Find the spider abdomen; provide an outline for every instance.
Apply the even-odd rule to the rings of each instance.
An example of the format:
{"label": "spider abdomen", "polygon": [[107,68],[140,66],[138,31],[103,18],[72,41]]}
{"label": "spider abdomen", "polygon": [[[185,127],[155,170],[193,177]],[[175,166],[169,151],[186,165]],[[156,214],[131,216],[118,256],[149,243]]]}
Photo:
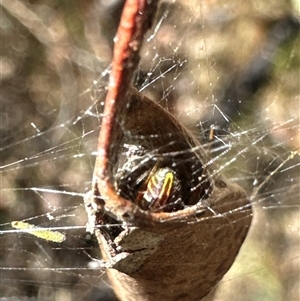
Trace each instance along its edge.
{"label": "spider abdomen", "polygon": [[155,171],[151,173],[146,182],[146,188],[138,200],[138,203],[142,209],[146,210],[163,211],[167,208],[180,201],[180,192],[181,188],[180,183],[174,171],[167,167],[163,167],[165,168],[160,168]]}

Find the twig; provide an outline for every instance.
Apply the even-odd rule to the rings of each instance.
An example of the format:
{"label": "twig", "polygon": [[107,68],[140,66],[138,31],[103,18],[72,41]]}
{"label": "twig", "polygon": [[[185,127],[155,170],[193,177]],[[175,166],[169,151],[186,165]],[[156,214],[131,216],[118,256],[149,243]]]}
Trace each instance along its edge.
{"label": "twig", "polygon": [[[124,215],[124,210],[133,212],[137,210],[136,206],[130,201],[118,196],[110,180],[109,169],[109,160],[115,137],[113,133],[117,124],[117,116],[120,115],[130,100],[130,86],[132,83],[132,77],[139,61],[139,53],[145,32],[150,28],[152,20],[157,8],[157,1],[138,0],[140,1],[130,0],[125,4],[117,34],[115,39],[115,43],[111,74],[109,80],[108,91],[105,102],[104,115],[99,136],[98,145],[98,154],[95,165],[93,180],[93,190],[97,198],[101,192],[101,197],[107,200],[116,201],[119,205],[117,208],[121,208],[121,216]],[[109,203],[105,208],[110,209]],[[112,209],[116,207],[114,202]],[[113,212],[118,215],[115,209]]]}

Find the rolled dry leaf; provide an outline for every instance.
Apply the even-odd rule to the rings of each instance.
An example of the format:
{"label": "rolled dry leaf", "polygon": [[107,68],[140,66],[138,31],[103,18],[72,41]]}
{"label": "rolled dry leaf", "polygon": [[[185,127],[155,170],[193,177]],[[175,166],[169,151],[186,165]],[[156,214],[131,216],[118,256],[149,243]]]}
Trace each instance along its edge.
{"label": "rolled dry leaf", "polygon": [[[183,300],[189,301],[199,300],[207,294],[217,284],[232,265],[248,231],[251,221],[249,203],[244,191],[236,185],[225,182],[227,187],[214,187],[210,197],[215,204],[197,217],[197,206],[194,206],[195,212],[189,217],[185,216],[182,223],[178,222],[171,223],[167,226],[163,223],[153,225],[153,227],[146,229],[128,226],[113,240],[114,247],[99,230],[97,235],[103,257],[108,261],[113,262],[112,268],[107,271],[114,289],[121,301],[156,300],[168,301]],[[212,210],[219,213],[212,216]],[[186,219],[192,219],[188,223]]]}
{"label": "rolled dry leaf", "polygon": [[[119,115],[113,134],[115,143],[111,146],[109,157],[110,166],[108,178],[95,177],[94,198],[86,203],[89,208],[98,208],[90,214],[92,223],[99,224],[120,223],[118,229],[96,231],[103,259],[112,264],[108,274],[116,294],[123,301],[153,300],[172,301],[177,300],[198,301],[212,290],[232,265],[249,229],[252,217],[251,206],[244,190],[214,172],[214,168],[207,158],[205,152],[196,139],[165,110],[147,98],[132,89],[129,103]],[[157,163],[174,168],[182,181],[184,208],[168,212],[151,212],[141,210],[134,202],[140,186],[134,187],[138,177]],[[134,154],[126,149],[129,145],[135,145]]]}
{"label": "rolled dry leaf", "polygon": [[[251,222],[252,214],[251,206],[243,189],[222,177],[208,158],[202,146],[173,116],[157,104],[131,87],[132,79],[139,57],[139,51],[144,34],[155,14],[157,1],[128,0],[125,4],[115,44],[112,68],[98,143],[98,153],[94,169],[92,193],[84,200],[88,214],[90,232],[98,225],[108,225],[95,231],[103,258],[107,262],[109,276],[114,289],[121,301],[170,301],[198,301],[209,293],[222,278],[232,264],[246,236]],[[151,190],[152,173],[156,170],[170,170],[176,179],[176,188],[171,179],[167,184],[173,189],[163,188],[160,195]],[[143,197],[151,210],[146,210],[140,201]],[[152,206],[152,200],[165,206]],[[147,199],[143,196],[154,196]],[[165,181],[164,177],[157,181]]]}

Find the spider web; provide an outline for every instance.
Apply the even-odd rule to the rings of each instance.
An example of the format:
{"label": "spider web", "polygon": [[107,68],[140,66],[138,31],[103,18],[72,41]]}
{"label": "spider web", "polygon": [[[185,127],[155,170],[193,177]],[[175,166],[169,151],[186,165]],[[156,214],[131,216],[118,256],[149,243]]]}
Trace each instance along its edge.
{"label": "spider web", "polygon": [[[259,1],[242,2],[230,0],[216,1],[188,1],[162,1],[153,29],[145,39],[135,83],[139,90],[165,107],[194,133],[209,154],[209,158],[217,166],[215,173],[224,173],[229,179],[245,188],[254,207],[254,220],[249,234],[234,265],[219,285],[215,300],[247,300],[299,300],[299,54],[298,19],[297,4],[276,0],[263,4]],[[87,216],[83,204],[83,196],[90,190],[98,136],[110,67],[112,44],[122,6],[118,1],[91,1],[80,4],[76,1],[64,3],[2,1],[1,12],[2,67],[1,116],[1,237],[1,300],[113,300],[95,238],[86,231]],[[14,221],[21,221],[66,234],[66,241],[59,243],[42,240],[10,225]]]}

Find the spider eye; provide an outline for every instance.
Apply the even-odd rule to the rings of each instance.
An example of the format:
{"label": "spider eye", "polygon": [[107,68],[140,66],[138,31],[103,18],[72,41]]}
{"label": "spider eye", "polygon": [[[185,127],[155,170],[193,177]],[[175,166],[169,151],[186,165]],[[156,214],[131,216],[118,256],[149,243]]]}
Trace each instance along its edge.
{"label": "spider eye", "polygon": [[179,180],[178,180],[174,171],[169,168],[165,167],[166,168],[161,168],[154,172],[148,179],[146,189],[143,193],[141,198],[138,202],[142,209],[159,210],[160,208],[164,208],[169,204],[175,202],[178,198],[178,194],[180,190]]}

